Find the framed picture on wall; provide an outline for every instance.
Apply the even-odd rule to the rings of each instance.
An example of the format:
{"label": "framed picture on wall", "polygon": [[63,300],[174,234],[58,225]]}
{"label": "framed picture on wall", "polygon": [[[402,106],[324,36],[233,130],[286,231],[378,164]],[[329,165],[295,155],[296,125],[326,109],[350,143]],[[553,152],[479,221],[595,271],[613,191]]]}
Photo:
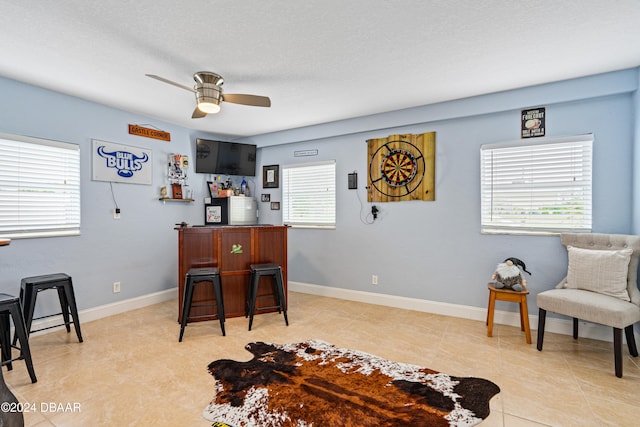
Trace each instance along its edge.
{"label": "framed picture on wall", "polygon": [[271,202],[270,204],[271,210],[280,210],[280,202]]}
{"label": "framed picture on wall", "polygon": [[261,202],[269,202],[270,200],[270,194],[266,193],[265,194],[261,194]]}
{"label": "framed picture on wall", "polygon": [[228,224],[228,216],[226,206],[218,205],[205,204],[205,225],[213,225]]}
{"label": "framed picture on wall", "polygon": [[279,188],[279,165],[270,165],[268,166],[263,166],[263,188]]}

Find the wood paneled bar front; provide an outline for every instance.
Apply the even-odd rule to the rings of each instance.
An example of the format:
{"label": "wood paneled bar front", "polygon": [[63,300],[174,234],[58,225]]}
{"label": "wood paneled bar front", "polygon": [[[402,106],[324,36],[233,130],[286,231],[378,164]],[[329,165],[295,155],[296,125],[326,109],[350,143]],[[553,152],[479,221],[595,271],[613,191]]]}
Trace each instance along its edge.
{"label": "wood paneled bar front", "polygon": [[[278,263],[282,268],[286,298],[288,301],[287,280],[287,226],[257,225],[253,226],[230,226],[178,227],[179,267],[179,295],[178,320],[181,322],[185,276],[190,268],[199,267],[218,267],[221,277],[225,316],[230,317],[244,316],[250,276],[249,264],[262,263]],[[215,307],[207,304],[215,303],[215,297],[212,286],[196,285],[190,317],[205,316],[197,320],[214,319]],[[266,277],[261,279],[258,295],[265,294],[272,294],[271,278]],[[275,306],[275,298],[258,299],[257,308]]]}

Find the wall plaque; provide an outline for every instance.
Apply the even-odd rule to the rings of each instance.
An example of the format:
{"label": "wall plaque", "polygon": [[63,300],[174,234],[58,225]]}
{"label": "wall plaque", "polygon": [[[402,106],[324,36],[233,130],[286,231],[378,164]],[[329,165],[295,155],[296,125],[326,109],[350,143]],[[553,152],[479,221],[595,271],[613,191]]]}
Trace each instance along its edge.
{"label": "wall plaque", "polygon": [[521,138],[544,137],[545,135],[545,107],[538,107],[538,108],[523,110],[521,112]]}
{"label": "wall plaque", "polygon": [[170,133],[164,131],[140,126],[131,124],[128,125],[129,130],[129,134],[151,138],[166,141],[170,141]]}

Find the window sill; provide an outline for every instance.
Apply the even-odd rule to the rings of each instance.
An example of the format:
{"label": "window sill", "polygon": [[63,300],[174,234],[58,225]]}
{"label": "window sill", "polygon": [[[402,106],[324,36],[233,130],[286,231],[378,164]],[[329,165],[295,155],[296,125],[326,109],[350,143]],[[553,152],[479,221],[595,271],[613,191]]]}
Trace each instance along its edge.
{"label": "window sill", "polygon": [[62,237],[77,236],[81,235],[79,228],[78,230],[60,231],[52,231],[48,232],[44,231],[37,232],[19,233],[3,233],[2,236],[3,238],[18,239],[41,238],[58,237]]}
{"label": "window sill", "polygon": [[313,225],[293,224],[284,224],[284,225],[292,228],[307,229],[318,229],[331,230],[335,230],[337,226],[333,225],[329,226],[323,225]]}
{"label": "window sill", "polygon": [[488,229],[486,230],[482,230],[479,232],[483,235],[513,235],[536,236],[558,236],[563,233],[578,233],[582,232],[587,233],[591,232],[591,230],[552,230],[554,231],[548,230],[498,230]]}

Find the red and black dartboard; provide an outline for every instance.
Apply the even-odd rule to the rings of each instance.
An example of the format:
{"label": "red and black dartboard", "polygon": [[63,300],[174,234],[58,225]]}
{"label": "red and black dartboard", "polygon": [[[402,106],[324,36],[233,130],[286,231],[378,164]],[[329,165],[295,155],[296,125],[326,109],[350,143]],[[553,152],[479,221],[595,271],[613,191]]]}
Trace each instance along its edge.
{"label": "red and black dartboard", "polygon": [[405,185],[412,181],[416,174],[418,168],[416,159],[414,155],[408,151],[400,149],[394,149],[385,155],[381,163],[380,168],[381,176],[386,183],[392,186],[397,187]]}
{"label": "red and black dartboard", "polygon": [[[424,157],[418,147],[407,141],[391,141],[380,146],[371,157],[369,168],[370,180],[374,188],[379,192],[390,197],[401,197],[411,193],[419,187],[424,175],[425,167],[425,162]],[[379,162],[373,159],[381,159]],[[400,188],[404,191],[396,191]]]}

